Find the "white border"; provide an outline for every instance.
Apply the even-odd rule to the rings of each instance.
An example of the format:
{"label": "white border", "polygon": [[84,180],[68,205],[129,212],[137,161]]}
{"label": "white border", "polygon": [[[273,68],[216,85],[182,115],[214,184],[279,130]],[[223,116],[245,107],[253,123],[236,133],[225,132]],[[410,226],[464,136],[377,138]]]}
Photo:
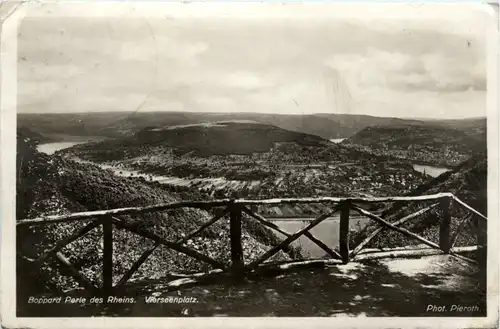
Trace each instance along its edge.
{"label": "white border", "polygon": [[[291,327],[301,327],[330,328],[336,325],[342,328],[358,327],[385,328],[389,327],[492,328],[498,323],[499,270],[498,253],[499,248],[498,239],[499,162],[498,153],[499,147],[498,82],[499,72],[498,57],[499,52],[498,11],[487,5],[473,5],[490,13],[492,19],[489,30],[487,111],[488,115],[488,217],[490,218],[488,230],[488,283],[487,318],[447,318],[429,317],[407,318],[390,317],[350,318],[84,318],[16,318],[15,272],[15,205],[16,183],[15,156],[16,152],[17,50],[17,27],[30,9],[30,16],[44,16],[47,10],[57,10],[55,3],[39,2],[26,4],[3,23],[1,39],[1,86],[0,147],[1,171],[0,180],[2,229],[1,234],[1,305],[0,314],[3,328],[106,328],[110,327],[131,328],[216,328],[227,326],[237,328],[260,327],[272,328]],[[192,3],[184,4],[172,2],[139,3],[113,2],[106,1],[99,3],[74,3],[75,10],[71,12],[61,11],[60,16],[121,16],[131,17],[135,16],[208,17],[218,17],[243,15],[260,19],[265,15],[265,19],[286,15],[307,19],[308,6],[326,6],[321,17],[355,17],[360,15],[360,11],[381,18],[393,17],[398,14],[398,10],[387,11],[387,5],[370,3],[360,4],[319,3],[307,4],[294,3],[284,6],[280,3]],[[257,6],[265,6],[267,11],[255,10]],[[436,7],[444,4],[428,4]]]}

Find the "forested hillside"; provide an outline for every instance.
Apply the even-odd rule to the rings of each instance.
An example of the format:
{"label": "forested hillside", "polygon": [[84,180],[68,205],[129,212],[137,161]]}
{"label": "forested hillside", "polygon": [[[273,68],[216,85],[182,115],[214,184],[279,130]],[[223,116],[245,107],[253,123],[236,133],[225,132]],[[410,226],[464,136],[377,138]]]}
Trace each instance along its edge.
{"label": "forested hillside", "polygon": [[[177,201],[181,199],[181,195],[161,186],[159,183],[147,182],[143,179],[118,177],[96,166],[78,163],[55,156],[46,155],[35,151],[36,140],[26,136],[26,130],[23,135],[18,135],[18,151],[17,218],[21,219],[83,211],[147,205]],[[85,225],[80,221],[32,227],[20,226],[17,233],[19,263],[18,270],[22,275],[18,276],[23,283],[22,289],[31,293],[48,289],[70,289],[76,286],[74,281],[63,271],[58,274],[59,268],[56,263],[43,267],[43,276],[27,259],[34,259],[57,241]],[[149,230],[169,240],[175,241],[198,227],[213,215],[205,211],[188,209],[179,209],[160,213],[145,214],[140,216],[123,216],[123,218],[143,229]],[[101,277],[101,269],[102,247],[100,243],[100,229],[95,229],[84,237],[68,245],[62,251],[77,268],[92,281],[98,284]],[[133,277],[137,279],[142,277],[153,278],[161,276],[167,272],[200,271],[202,265],[194,259],[166,248],[159,247]],[[199,237],[188,241],[189,246],[224,263],[229,262],[229,238],[228,219],[223,219],[209,228]],[[152,242],[121,230],[114,230],[115,245],[114,280],[116,281],[146,249],[152,246]],[[277,243],[277,239],[268,229],[251,221],[245,221],[243,227],[243,245],[246,259],[253,259],[263,252],[266,245]],[[190,195],[195,199],[204,197],[194,190]],[[277,258],[288,258],[287,254],[279,254]],[[28,281],[34,286],[28,287]]]}
{"label": "forested hillside", "polygon": [[371,126],[364,129],[353,136],[342,142],[342,144],[361,150],[369,150],[375,153],[418,162],[446,166],[454,166],[458,165],[474,155],[486,150],[486,135],[485,126],[477,125],[470,126],[462,124],[460,129],[444,124],[442,125],[413,125]]}
{"label": "forested hillside", "polygon": [[[484,215],[488,216],[487,207],[488,203],[487,194],[487,182],[488,170],[486,154],[483,153],[473,157],[461,164],[452,171],[447,172],[426,183],[421,185],[407,195],[418,195],[433,194],[443,192],[450,192],[469,205]],[[418,233],[430,240],[437,243],[439,239],[439,223],[441,211],[438,207],[434,210],[411,221],[402,225],[413,232]],[[397,232],[391,230],[379,235],[370,243],[370,247],[395,247],[410,244],[419,244],[417,240],[409,239]],[[382,214],[386,217],[397,214],[396,220],[434,203],[430,201],[425,202],[395,203]],[[457,246],[472,245],[477,244],[476,229],[477,219],[468,221],[457,241]],[[470,214],[456,202],[452,202],[452,232],[454,232],[462,218]],[[355,234],[354,243],[358,243],[376,228],[377,224],[371,224]]]}
{"label": "forested hillside", "polygon": [[[320,137],[282,129],[274,126],[244,122],[219,122],[208,124],[147,128],[132,136],[73,146],[58,153],[67,157],[73,157],[118,168],[137,170],[144,174],[159,177],[165,182],[175,176],[185,179],[192,188],[205,190],[215,198],[232,197],[257,198],[292,197],[311,197],[336,195],[379,194],[399,194],[408,192],[429,178],[415,170],[406,161],[391,161],[383,156],[378,156],[331,142]],[[314,205],[301,207],[285,207],[269,211],[268,216],[307,216],[318,210]]]}

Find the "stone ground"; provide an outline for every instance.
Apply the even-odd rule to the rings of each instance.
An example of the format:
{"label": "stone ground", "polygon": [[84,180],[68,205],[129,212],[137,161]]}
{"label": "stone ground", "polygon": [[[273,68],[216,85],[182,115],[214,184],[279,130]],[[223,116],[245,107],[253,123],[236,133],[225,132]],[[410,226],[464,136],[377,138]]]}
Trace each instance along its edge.
{"label": "stone ground", "polygon": [[[413,259],[389,259],[335,266],[319,269],[302,270],[256,281],[248,281],[237,285],[231,284],[215,284],[186,288],[178,292],[161,293],[161,284],[144,284],[134,294],[135,304],[115,304],[104,308],[86,307],[61,309],[60,304],[56,315],[48,309],[37,308],[29,313],[40,313],[46,316],[111,316],[148,317],[211,316],[350,316],[360,317],[381,316],[454,316],[459,317],[486,316],[486,295],[481,278],[482,272],[475,266],[447,255],[439,255]],[[195,297],[198,303],[146,303],[146,298],[151,296],[160,297]],[[452,310],[452,304],[468,308],[460,310]]]}

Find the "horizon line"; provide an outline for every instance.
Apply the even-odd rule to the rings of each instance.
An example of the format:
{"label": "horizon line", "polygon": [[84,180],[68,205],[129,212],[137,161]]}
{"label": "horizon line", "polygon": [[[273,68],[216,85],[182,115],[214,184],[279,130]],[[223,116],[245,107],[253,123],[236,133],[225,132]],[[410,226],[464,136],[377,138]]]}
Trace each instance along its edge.
{"label": "horizon line", "polygon": [[208,114],[223,114],[232,115],[230,114],[239,115],[249,114],[260,115],[271,115],[294,116],[334,115],[357,116],[364,116],[378,118],[390,118],[421,121],[432,120],[460,120],[483,119],[487,119],[487,115],[483,116],[474,116],[458,118],[454,117],[408,117],[390,116],[354,113],[334,113],[326,112],[304,113],[290,113],[268,112],[214,112],[192,111],[166,111],[162,110],[138,111],[129,110],[117,111],[110,110],[108,111],[98,111],[76,112],[21,112],[16,115],[21,115],[25,114],[30,115],[71,115],[94,114],[129,113],[133,114],[148,113],[185,113]]}

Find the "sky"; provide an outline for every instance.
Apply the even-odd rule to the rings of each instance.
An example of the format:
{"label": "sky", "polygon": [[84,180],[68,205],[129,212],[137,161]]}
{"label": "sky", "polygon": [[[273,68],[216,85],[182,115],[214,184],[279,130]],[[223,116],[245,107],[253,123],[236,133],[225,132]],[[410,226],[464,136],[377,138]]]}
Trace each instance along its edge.
{"label": "sky", "polygon": [[20,23],[18,31],[18,111],[39,113],[109,111],[171,111],[284,113],[289,114],[333,113],[364,114],[379,116],[432,118],[458,118],[486,116],[486,27],[491,18],[485,8],[460,5],[401,5],[364,7],[332,4],[296,5],[264,5],[256,3],[245,7],[193,4],[176,7],[125,8],[121,11],[108,7],[47,6],[28,13]]}

